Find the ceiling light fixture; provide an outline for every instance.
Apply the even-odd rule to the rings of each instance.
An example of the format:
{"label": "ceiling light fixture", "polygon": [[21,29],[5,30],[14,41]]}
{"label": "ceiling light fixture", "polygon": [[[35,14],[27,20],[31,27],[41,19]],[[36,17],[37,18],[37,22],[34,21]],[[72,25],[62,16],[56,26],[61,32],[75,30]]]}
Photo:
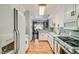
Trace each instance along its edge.
{"label": "ceiling light fixture", "polygon": [[46,6],[46,4],[39,4],[39,15],[44,15],[45,10]]}

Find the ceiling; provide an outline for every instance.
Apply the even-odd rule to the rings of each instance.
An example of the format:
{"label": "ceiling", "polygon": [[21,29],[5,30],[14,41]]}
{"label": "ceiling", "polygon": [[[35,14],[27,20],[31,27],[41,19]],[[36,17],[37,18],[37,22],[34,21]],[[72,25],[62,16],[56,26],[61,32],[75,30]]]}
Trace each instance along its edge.
{"label": "ceiling", "polygon": [[[30,10],[33,15],[38,15],[39,9],[39,8],[38,4],[23,4],[25,5],[21,5],[27,10]],[[52,12],[52,14],[54,10],[55,12],[56,7],[60,5],[56,5],[50,4],[48,5],[46,5],[45,15],[46,14],[48,14]]]}
{"label": "ceiling", "polygon": [[29,10],[32,16],[32,17],[34,20],[45,19],[49,16],[53,17],[54,15],[61,11],[61,13],[63,9],[61,8],[66,5],[60,4],[48,4],[46,5],[45,14],[46,16],[45,17],[39,16],[39,8],[38,4],[22,4],[22,7],[26,10],[24,11]]}

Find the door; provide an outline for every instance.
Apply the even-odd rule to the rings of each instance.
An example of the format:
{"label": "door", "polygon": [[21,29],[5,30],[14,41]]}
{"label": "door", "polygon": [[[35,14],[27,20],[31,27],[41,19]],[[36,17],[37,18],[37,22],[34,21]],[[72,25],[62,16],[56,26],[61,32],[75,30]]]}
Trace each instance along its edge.
{"label": "door", "polygon": [[19,36],[18,34],[19,38],[17,41],[17,45],[19,42],[19,46],[18,44],[19,47],[19,49],[18,53],[25,53],[25,50],[24,50],[26,46],[25,41],[25,18],[23,14],[19,11],[18,12],[18,30]]}

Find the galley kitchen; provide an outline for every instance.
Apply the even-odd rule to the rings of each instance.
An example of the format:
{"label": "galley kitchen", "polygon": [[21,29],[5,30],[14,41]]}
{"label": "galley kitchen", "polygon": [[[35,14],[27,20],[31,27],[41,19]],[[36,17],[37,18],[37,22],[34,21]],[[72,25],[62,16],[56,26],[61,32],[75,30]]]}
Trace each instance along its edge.
{"label": "galley kitchen", "polygon": [[79,54],[79,5],[77,4],[0,4],[0,54]]}

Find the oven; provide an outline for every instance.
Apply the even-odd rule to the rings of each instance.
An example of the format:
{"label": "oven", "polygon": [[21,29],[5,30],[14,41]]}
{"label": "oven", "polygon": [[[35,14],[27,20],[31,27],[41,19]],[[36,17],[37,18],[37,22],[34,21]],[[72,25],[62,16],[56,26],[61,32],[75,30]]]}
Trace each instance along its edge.
{"label": "oven", "polygon": [[73,54],[68,50],[69,49],[62,46],[60,46],[60,54]]}
{"label": "oven", "polygon": [[[58,41],[56,39],[55,44],[55,53],[58,54],[73,54],[68,50],[70,49],[69,48],[63,45]],[[71,48],[70,50],[73,51]]]}
{"label": "oven", "polygon": [[60,48],[60,54],[68,54],[66,50],[61,47]]}

